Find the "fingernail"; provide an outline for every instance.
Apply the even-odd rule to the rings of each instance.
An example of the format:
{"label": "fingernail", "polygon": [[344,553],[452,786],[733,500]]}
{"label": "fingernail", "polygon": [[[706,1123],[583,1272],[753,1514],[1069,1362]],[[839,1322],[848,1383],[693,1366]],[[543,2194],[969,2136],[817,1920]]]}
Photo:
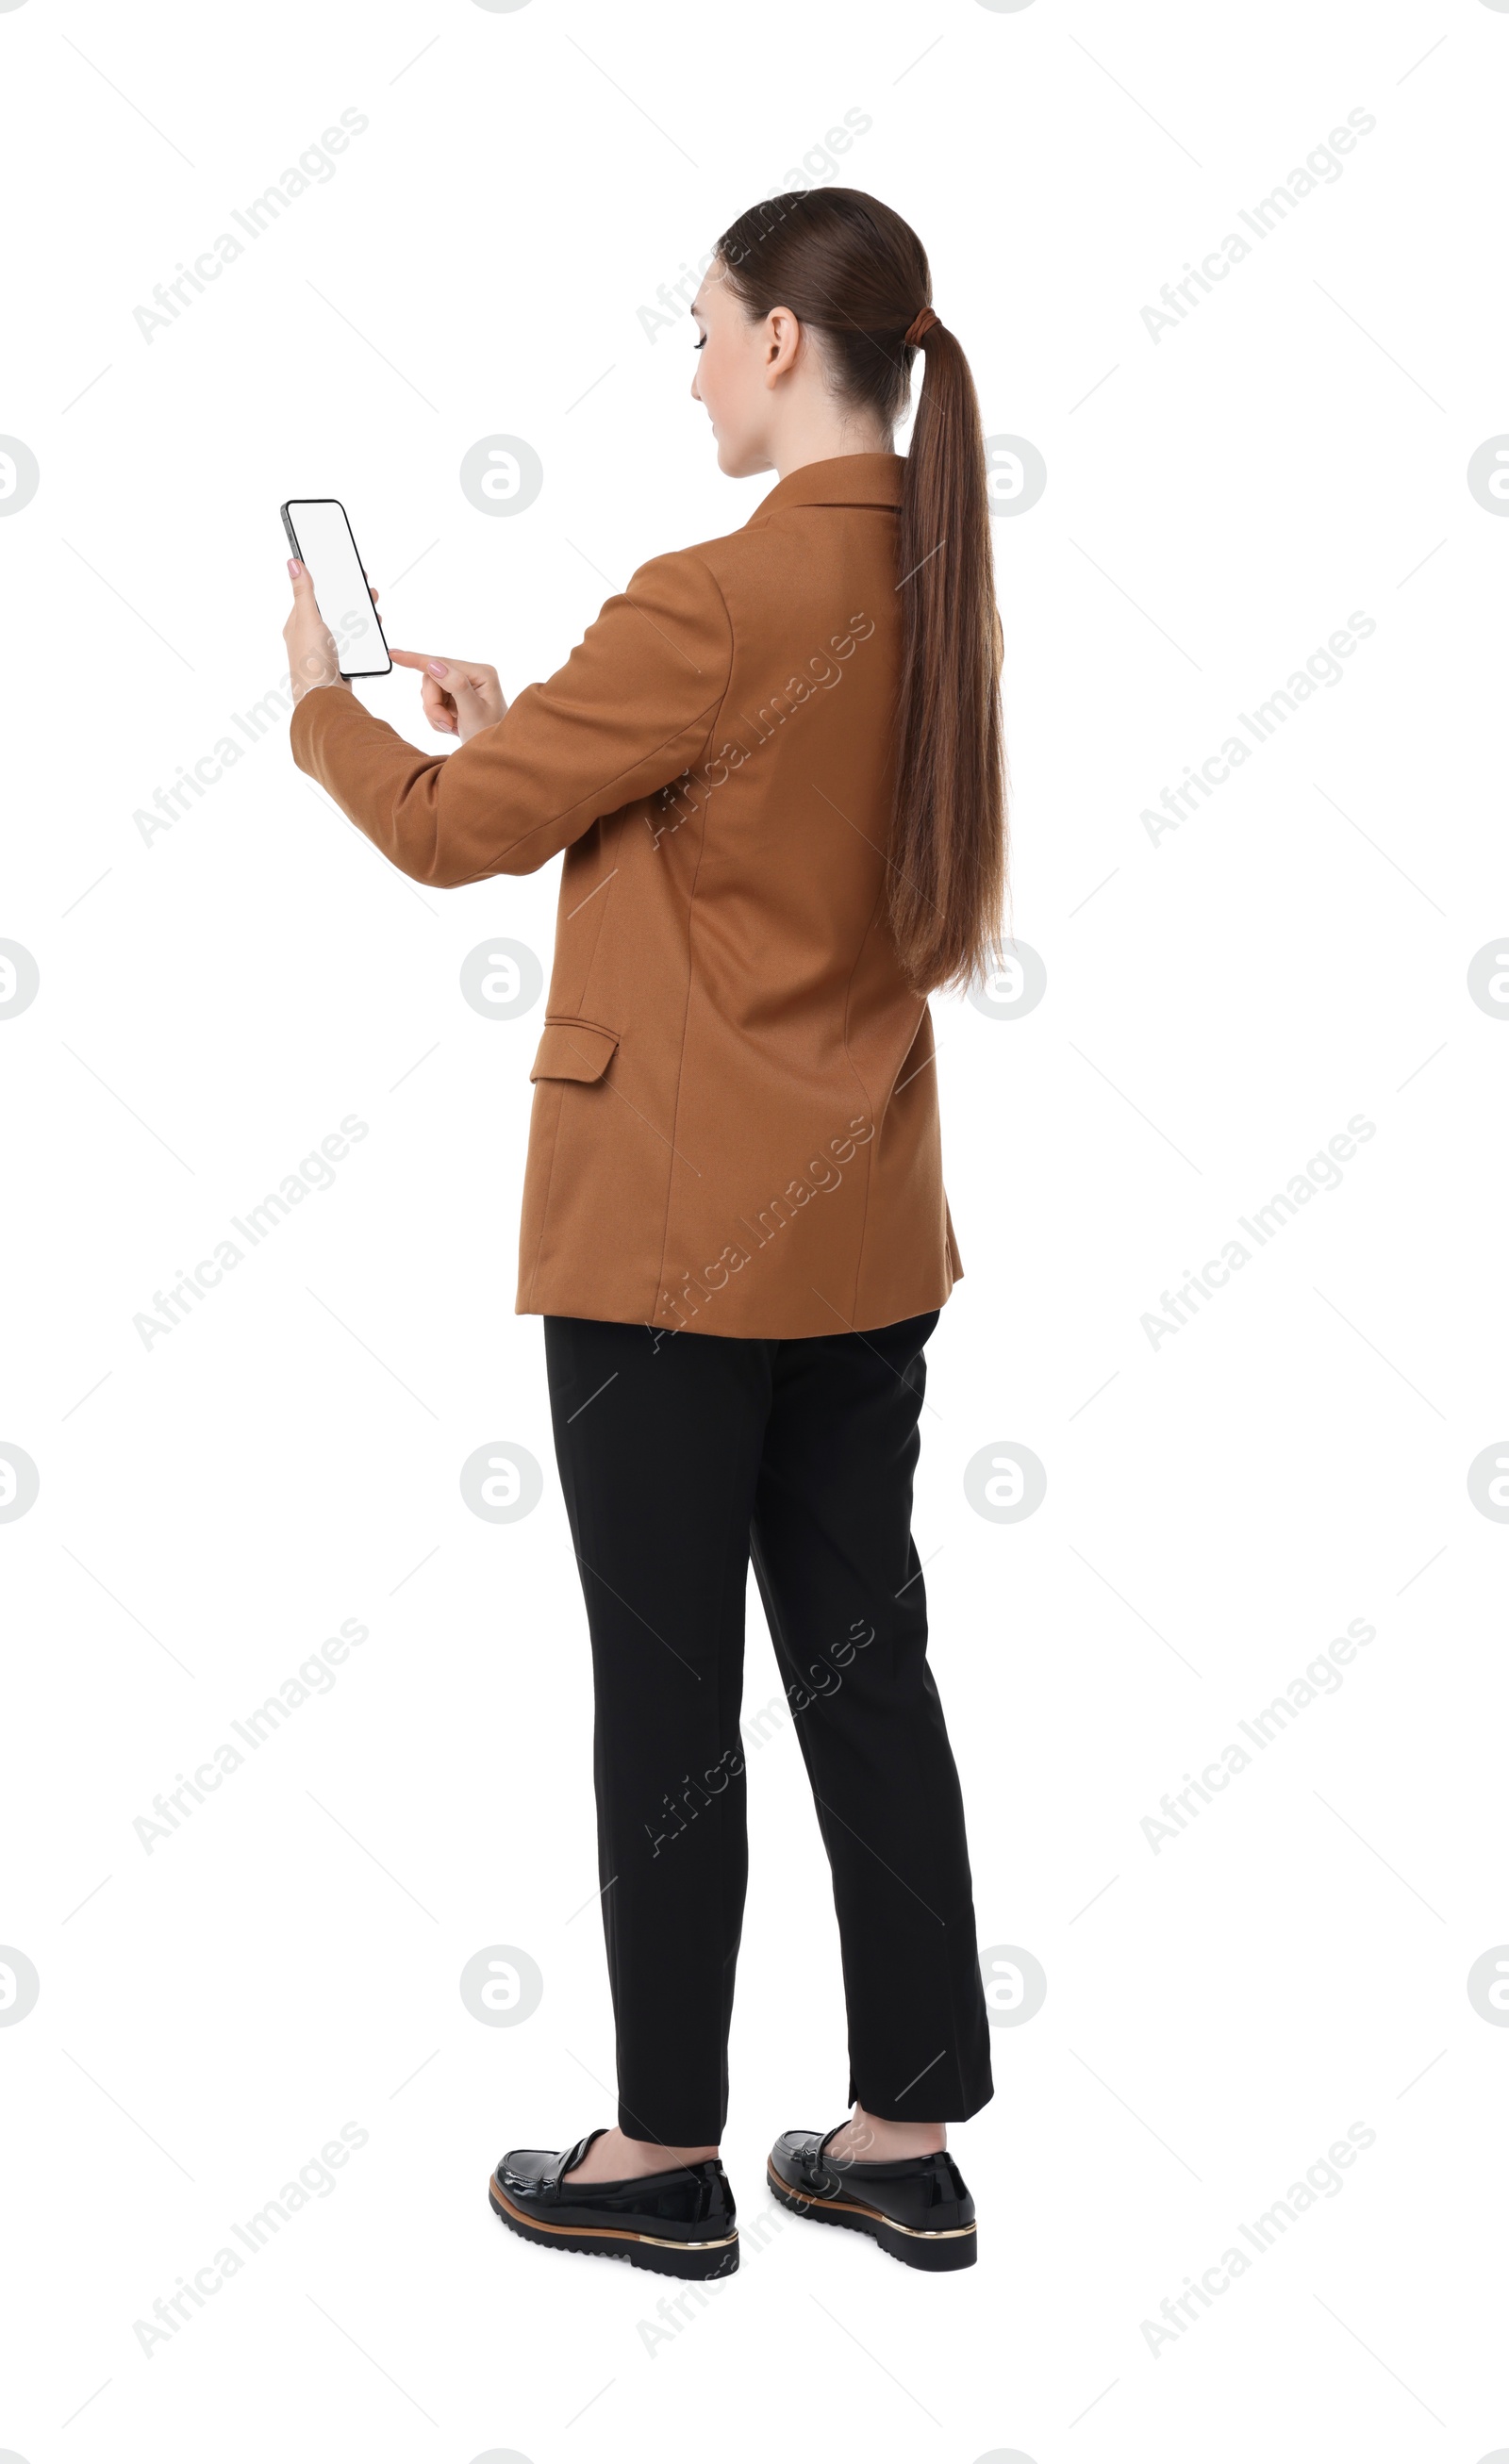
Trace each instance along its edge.
{"label": "fingernail", "polygon": [[450,672],[447,663],[433,660],[428,663],[428,672],[437,678],[443,679]]}
{"label": "fingernail", "polygon": [[300,562],[296,559],[289,558],[288,562],[288,570],[291,577],[298,578],[301,570]]}

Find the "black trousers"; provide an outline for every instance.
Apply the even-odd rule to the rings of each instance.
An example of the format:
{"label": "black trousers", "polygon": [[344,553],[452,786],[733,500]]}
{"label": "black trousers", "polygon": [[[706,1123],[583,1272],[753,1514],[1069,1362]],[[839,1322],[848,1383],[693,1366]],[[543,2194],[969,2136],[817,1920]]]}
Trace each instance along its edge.
{"label": "black trousers", "polygon": [[[740,1725],[746,1576],[752,1557],[832,1873],[848,2017],[851,2098],[880,2118],[964,2120],[992,2094],[960,1786],[926,1651],[925,1594],[909,1523],[932,1311],[880,1330],[782,1341],[662,1331],[643,1326],[546,1316],[544,1336],[557,1457],[587,1603],[595,1683],[594,1763],[602,1902],[616,2027],[620,2126],[632,2136],[675,2145],[717,2144],[726,2117],[728,2036],[747,1870],[744,1756]],[[807,1934],[800,1903],[791,1908],[792,2025],[798,2025]]]}

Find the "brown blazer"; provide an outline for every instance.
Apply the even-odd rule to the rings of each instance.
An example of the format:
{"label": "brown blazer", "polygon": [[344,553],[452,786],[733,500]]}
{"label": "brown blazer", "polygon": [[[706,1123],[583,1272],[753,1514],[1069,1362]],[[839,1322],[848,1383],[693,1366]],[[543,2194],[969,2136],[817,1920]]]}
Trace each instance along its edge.
{"label": "brown blazer", "polygon": [[962,1269],[943,1189],[931,1015],[902,975],[885,914],[885,863],[899,656],[896,514],[903,467],[899,455],[863,453],[804,466],[778,482],[737,533],[648,561],[609,603],[559,673],[520,693],[501,720],[447,755],[419,752],[342,688],[310,691],[293,711],[293,756],[392,862],[416,881],[446,887],[535,870],[565,849],[553,971],[536,1063],[515,1309],[744,1337],[798,1337],[874,1328],[942,1306]]}

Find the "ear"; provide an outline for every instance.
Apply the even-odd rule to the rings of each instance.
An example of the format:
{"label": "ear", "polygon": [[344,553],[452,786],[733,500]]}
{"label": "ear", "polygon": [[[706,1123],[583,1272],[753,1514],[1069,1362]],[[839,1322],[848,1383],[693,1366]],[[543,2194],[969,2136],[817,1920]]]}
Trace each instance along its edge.
{"label": "ear", "polygon": [[788,308],[779,306],[768,314],[766,320],[767,338],[766,371],[767,385],[793,366],[801,341],[801,325],[794,313]]}

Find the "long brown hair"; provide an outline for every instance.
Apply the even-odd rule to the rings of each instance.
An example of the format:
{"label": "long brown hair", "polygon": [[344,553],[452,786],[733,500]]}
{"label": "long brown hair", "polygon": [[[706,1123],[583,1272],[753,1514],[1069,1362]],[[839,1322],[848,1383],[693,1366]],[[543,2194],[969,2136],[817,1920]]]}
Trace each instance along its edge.
{"label": "long brown hair", "polygon": [[1000,709],[1001,628],[995,602],[985,454],[976,389],[961,344],[943,321],[934,321],[917,344],[903,338],[932,296],[927,256],[912,229],[889,208],[860,191],[829,187],[773,196],[735,220],[716,245],[717,271],[751,319],[784,305],[817,335],[832,386],[844,406],[894,428],[906,403],[916,349],[925,354],[925,371],[905,466],[899,513],[899,593],[902,604],[902,660],[889,866],[889,918],[902,964],[919,992],[982,982],[998,961],[1007,864],[1006,777]]}

